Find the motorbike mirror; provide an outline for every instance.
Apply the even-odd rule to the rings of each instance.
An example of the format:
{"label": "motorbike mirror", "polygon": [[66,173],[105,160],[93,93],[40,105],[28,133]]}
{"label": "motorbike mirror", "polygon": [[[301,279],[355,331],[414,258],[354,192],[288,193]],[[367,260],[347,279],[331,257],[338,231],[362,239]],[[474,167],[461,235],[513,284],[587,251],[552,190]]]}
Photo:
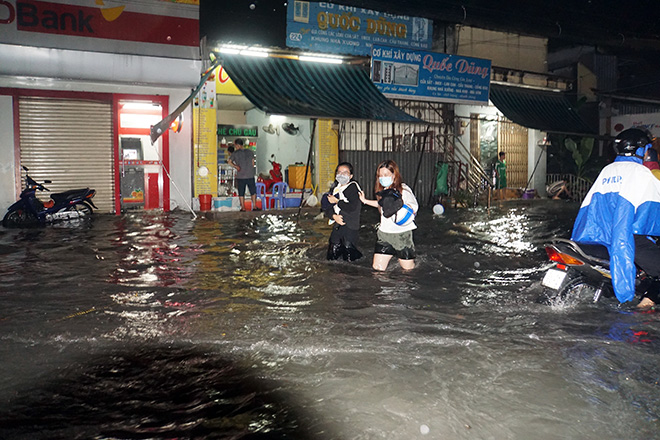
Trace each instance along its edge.
{"label": "motorbike mirror", "polygon": [[25,166],[22,166],[22,167],[26,172],[30,170]]}
{"label": "motorbike mirror", "polygon": [[49,184],[53,182],[50,180],[44,180],[44,183],[47,184]]}

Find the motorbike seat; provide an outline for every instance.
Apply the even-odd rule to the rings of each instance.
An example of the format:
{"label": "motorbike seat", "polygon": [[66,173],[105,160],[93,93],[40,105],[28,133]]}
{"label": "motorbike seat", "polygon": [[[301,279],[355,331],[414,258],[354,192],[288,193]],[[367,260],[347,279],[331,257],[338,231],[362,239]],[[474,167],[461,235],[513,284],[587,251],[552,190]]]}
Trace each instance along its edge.
{"label": "motorbike seat", "polygon": [[51,194],[51,199],[53,199],[56,203],[83,197],[90,191],[89,188],[84,188],[80,189],[69,190],[64,192]]}
{"label": "motorbike seat", "polygon": [[577,243],[584,253],[591,256],[604,260],[609,260],[610,256],[607,247],[602,245],[594,244]]}

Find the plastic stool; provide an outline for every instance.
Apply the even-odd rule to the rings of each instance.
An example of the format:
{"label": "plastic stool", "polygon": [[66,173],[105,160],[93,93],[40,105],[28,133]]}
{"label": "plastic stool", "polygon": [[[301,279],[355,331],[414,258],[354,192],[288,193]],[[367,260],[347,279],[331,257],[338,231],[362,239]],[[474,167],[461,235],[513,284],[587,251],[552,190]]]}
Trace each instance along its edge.
{"label": "plastic stool", "polygon": [[272,189],[272,193],[271,200],[273,209],[278,205],[280,206],[276,209],[285,209],[285,195],[288,189],[288,185],[283,182],[278,182],[273,185]]}
{"label": "plastic stool", "polygon": [[260,199],[261,203],[262,209],[267,210],[268,210],[268,207],[266,195],[265,184],[257,181],[256,186],[256,198]]}

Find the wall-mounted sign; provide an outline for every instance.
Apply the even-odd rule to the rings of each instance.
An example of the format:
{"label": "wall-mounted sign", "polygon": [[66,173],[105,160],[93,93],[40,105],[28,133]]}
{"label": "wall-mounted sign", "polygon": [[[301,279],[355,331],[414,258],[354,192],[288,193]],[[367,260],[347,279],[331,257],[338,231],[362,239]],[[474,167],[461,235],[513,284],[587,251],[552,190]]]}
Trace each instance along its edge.
{"label": "wall-mounted sign", "polygon": [[228,75],[222,66],[218,66],[215,71],[214,75],[216,83],[216,94],[237,95],[243,95],[238,88]]}
{"label": "wall-mounted sign", "polygon": [[217,135],[225,137],[258,137],[258,126],[242,125],[226,125],[218,124],[217,129]]}
{"label": "wall-mounted sign", "polygon": [[197,107],[209,109],[216,109],[216,78],[212,76],[207,79],[198,93],[195,97],[193,101],[193,107]]}
{"label": "wall-mounted sign", "polygon": [[31,46],[104,52],[189,58],[198,57],[199,47],[199,2],[183,2],[151,0],[129,1],[97,1],[64,0],[42,1],[1,0],[0,5],[0,43],[17,44]]}
{"label": "wall-mounted sign", "polygon": [[289,1],[287,7],[287,46],[307,49],[317,52],[360,55],[369,55],[373,44],[392,45],[414,49],[430,49],[432,39],[432,21],[425,18],[389,14],[362,8],[341,5],[325,2]]}
{"label": "wall-mounted sign", "polygon": [[374,46],[372,54],[372,80],[381,92],[389,97],[457,103],[488,103],[491,68],[491,61],[487,60],[432,52],[411,50],[400,48],[381,46]]}
{"label": "wall-mounted sign", "polygon": [[615,136],[625,129],[636,127],[642,127],[647,129],[655,136],[660,136],[660,115],[657,113],[644,113],[640,114],[634,114],[613,116],[611,119],[611,123],[612,129],[610,134]]}
{"label": "wall-mounted sign", "polygon": [[193,114],[194,158],[194,193],[196,198],[201,194],[209,194],[217,196],[218,173],[217,156],[217,138],[213,133],[216,120],[216,110],[207,108],[193,107]]}

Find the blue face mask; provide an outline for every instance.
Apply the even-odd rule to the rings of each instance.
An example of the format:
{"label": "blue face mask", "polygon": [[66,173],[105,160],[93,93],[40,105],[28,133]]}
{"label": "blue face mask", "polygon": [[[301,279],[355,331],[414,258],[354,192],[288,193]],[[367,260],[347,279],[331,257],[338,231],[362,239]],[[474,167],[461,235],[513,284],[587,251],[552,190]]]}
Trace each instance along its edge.
{"label": "blue face mask", "polygon": [[379,177],[379,183],[385,188],[387,188],[393,184],[393,177],[391,176],[388,176],[384,177]]}

